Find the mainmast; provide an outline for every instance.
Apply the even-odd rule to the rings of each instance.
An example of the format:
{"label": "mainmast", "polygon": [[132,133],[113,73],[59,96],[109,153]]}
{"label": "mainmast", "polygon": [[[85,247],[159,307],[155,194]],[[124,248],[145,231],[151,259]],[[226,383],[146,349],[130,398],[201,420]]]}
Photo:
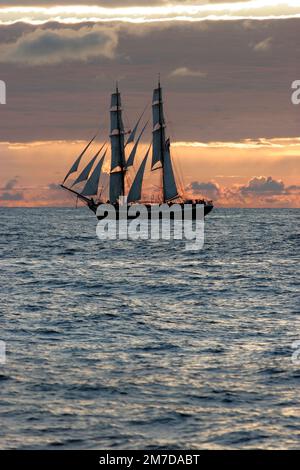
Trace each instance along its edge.
{"label": "mainmast", "polygon": [[[162,174],[163,202],[169,201],[178,197],[178,193],[174,176],[170,154],[170,145],[169,138],[166,142],[165,133],[165,123],[163,109],[162,90],[159,78],[158,86],[153,93],[152,109],[153,119],[153,141],[152,164],[152,169],[161,168]],[[160,162],[160,166],[156,165]]]}
{"label": "mainmast", "polygon": [[159,76],[158,85],[159,107],[158,106],[159,111],[159,115],[160,135],[161,155],[162,175],[163,200],[164,203],[166,200],[165,188],[164,181],[165,180],[164,175],[165,169],[164,165],[165,143],[165,126],[163,114],[162,92],[160,81],[160,77]]}
{"label": "mainmast", "polygon": [[111,131],[110,135],[111,143],[111,163],[110,186],[110,203],[116,203],[120,196],[124,196],[125,192],[125,163],[124,140],[124,128],[122,118],[121,99],[117,84],[116,88],[116,92],[111,95],[111,106],[110,110],[111,126]]}

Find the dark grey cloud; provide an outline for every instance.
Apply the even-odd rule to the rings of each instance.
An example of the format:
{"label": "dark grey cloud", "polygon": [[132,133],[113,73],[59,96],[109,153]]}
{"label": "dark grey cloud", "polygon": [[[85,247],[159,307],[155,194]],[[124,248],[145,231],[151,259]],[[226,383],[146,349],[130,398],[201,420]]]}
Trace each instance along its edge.
{"label": "dark grey cloud", "polygon": [[48,189],[53,190],[59,190],[57,189],[61,190],[61,188],[59,184],[55,183],[51,183],[48,185]]}
{"label": "dark grey cloud", "polygon": [[[113,57],[99,55],[87,57],[85,49],[84,59],[79,62],[81,48],[78,41],[79,55],[74,48],[62,65],[53,63],[53,54],[61,58],[65,51],[66,29],[74,32],[73,38],[75,42],[81,31],[94,31],[96,27],[92,23],[66,27],[53,23],[40,27],[21,24],[8,27],[0,27],[0,45],[16,58],[28,38],[45,37],[42,31],[59,38],[59,46],[52,55],[39,45],[37,55],[39,60],[44,50],[44,65],[30,62],[30,56],[36,53],[25,47],[28,62],[24,65],[24,60],[1,64],[0,78],[7,82],[7,105],[0,108],[1,127],[0,139],[16,141],[48,139],[84,139],[100,124],[107,130],[108,124],[109,95],[118,79],[122,93],[125,112],[125,121],[130,126],[140,111],[151,98],[151,92],[160,71],[164,89],[168,130],[173,140],[220,141],[231,141],[245,138],[299,136],[299,107],[290,105],[291,82],[300,77],[300,64],[295,58],[300,56],[299,20],[265,22],[243,22],[198,24],[126,25],[112,27],[108,24],[97,26],[116,35],[118,42]],[[254,45],[261,43],[271,37],[271,49],[262,51],[254,50]],[[192,71],[188,73],[171,74],[175,70]],[[35,42],[29,43],[34,48]]]}
{"label": "dark grey cloud", "polygon": [[292,193],[299,194],[300,192],[300,186],[298,185],[292,185],[287,187],[287,192],[290,194],[294,194]]}
{"label": "dark grey cloud", "polygon": [[17,184],[18,180],[17,178],[13,178],[9,180],[8,180],[5,184],[3,189],[6,190],[12,190],[15,186]]}
{"label": "dark grey cloud", "polygon": [[3,188],[1,189],[3,190],[0,194],[0,204],[2,199],[3,202],[4,201],[20,201],[24,199],[23,192],[19,191],[14,191],[15,187],[18,182],[18,179],[19,178],[15,177],[10,179],[5,183]]}
{"label": "dark grey cloud", "polygon": [[262,194],[277,195],[285,193],[285,186],[283,182],[276,180],[271,177],[259,176],[261,177],[255,177],[251,179],[247,185],[240,188],[240,192],[244,195],[253,194]]}
{"label": "dark grey cloud", "polygon": [[24,199],[24,196],[22,192],[11,193],[9,192],[2,192],[4,193],[0,194],[0,204],[2,199],[2,201],[20,201]]}
{"label": "dark grey cloud", "polygon": [[113,57],[115,49],[117,45],[117,37],[112,28],[95,26],[90,28],[86,27],[75,30],[70,28],[58,29],[48,29],[40,28],[28,33],[24,33],[15,41],[0,45],[0,61],[6,63],[12,63],[36,65],[40,65],[59,64],[67,60],[78,61],[85,61],[93,57]]}
{"label": "dark grey cloud", "polygon": [[217,198],[220,194],[220,189],[218,184],[212,181],[206,182],[204,182],[194,181],[190,183],[186,189],[187,191],[192,193],[195,195],[207,195],[210,197]]}

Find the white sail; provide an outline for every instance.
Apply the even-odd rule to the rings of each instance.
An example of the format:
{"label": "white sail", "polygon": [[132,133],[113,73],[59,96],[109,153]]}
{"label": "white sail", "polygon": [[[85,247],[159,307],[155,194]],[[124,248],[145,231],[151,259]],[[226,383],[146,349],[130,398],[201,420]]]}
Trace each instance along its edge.
{"label": "white sail", "polygon": [[106,154],[107,150],[105,150],[104,154],[95,167],[90,177],[86,183],[82,191],[81,192],[82,195],[89,196],[97,195],[98,191],[99,182],[101,174],[103,164]]}
{"label": "white sail", "polygon": [[164,198],[166,201],[174,199],[179,196],[177,188],[172,165],[170,153],[170,141],[168,138],[165,144],[164,163],[163,181],[164,191]]}
{"label": "white sail", "polygon": [[158,162],[163,162],[164,144],[165,140],[164,131],[164,125],[163,106],[161,96],[161,90],[160,86],[153,91],[152,109],[153,125],[153,137],[152,160],[152,169],[156,166]]}
{"label": "white sail", "polygon": [[142,162],[137,172],[127,197],[127,201],[128,203],[138,201],[141,199],[142,186],[144,173],[146,165],[147,160],[151,146],[152,145],[150,145]]}
{"label": "white sail", "polygon": [[71,168],[64,179],[62,184],[64,184],[67,179],[70,175],[78,170],[78,167],[81,160],[83,156],[87,150],[94,140],[96,138],[97,134],[96,134],[86,146],[79,156],[73,164]]}
{"label": "white sail", "polygon": [[87,180],[87,179],[94,164],[94,163],[98,156],[100,152],[99,150],[97,153],[92,159],[86,166],[74,182],[71,187],[72,187],[81,182]]}
{"label": "white sail", "polygon": [[111,95],[111,107],[110,111],[111,125],[111,131],[110,135],[111,143],[111,164],[110,187],[110,202],[115,204],[121,195],[124,195],[124,168],[125,164],[124,141],[124,128],[122,120],[122,115],[121,100],[120,93],[117,91]]}
{"label": "white sail", "polygon": [[143,133],[147,126],[148,122],[147,122],[141,131],[136,142],[133,147],[129,156],[126,164],[126,168],[133,165],[137,149],[141,138]]}

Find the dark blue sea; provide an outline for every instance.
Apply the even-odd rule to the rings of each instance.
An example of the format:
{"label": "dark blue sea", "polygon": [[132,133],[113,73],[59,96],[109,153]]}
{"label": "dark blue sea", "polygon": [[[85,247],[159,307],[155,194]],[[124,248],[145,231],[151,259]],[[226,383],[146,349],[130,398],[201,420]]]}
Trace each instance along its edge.
{"label": "dark blue sea", "polygon": [[294,342],[300,340],[299,315],[299,278],[300,210],[216,209],[206,218],[204,250],[185,251],[184,242],[124,241],[99,241],[95,234],[96,220],[88,209],[19,209],[0,209],[1,221],[1,295],[0,340],[5,341],[7,352],[6,363],[0,365],[0,447],[7,449],[217,449],[297,449],[300,441],[300,364],[292,360]]}

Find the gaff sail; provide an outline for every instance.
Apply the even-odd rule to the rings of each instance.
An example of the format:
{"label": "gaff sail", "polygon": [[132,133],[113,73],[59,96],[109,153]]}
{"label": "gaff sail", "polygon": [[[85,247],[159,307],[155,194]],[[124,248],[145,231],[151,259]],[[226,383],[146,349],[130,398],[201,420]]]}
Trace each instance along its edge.
{"label": "gaff sail", "polygon": [[170,152],[170,139],[167,139],[165,146],[164,162],[163,175],[164,197],[166,201],[174,199],[179,196],[174,175],[171,159]]}

